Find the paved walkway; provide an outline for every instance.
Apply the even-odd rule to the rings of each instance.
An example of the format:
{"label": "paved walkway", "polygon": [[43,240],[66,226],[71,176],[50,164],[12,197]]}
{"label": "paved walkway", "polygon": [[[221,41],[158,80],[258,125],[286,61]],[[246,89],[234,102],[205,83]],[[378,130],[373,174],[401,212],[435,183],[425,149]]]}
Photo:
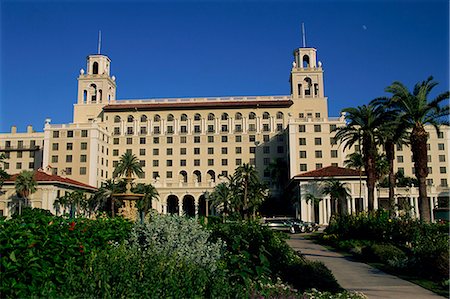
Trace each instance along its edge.
{"label": "paved walkway", "polygon": [[291,235],[291,239],[286,242],[295,250],[300,251],[308,259],[321,261],[331,270],[340,285],[347,290],[362,292],[371,299],[433,299],[444,298],[437,295],[432,292],[410,282],[403,280],[395,276],[387,274],[366,264],[354,261],[336,252],[331,251],[320,245],[316,244],[300,235]]}

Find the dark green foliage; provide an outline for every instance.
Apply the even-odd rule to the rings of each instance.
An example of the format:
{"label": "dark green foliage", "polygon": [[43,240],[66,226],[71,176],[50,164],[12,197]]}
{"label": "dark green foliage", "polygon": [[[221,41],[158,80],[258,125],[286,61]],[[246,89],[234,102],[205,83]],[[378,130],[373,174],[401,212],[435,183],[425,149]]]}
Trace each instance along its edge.
{"label": "dark green foliage", "polygon": [[350,244],[356,240],[366,242],[365,246],[360,246],[359,251],[365,259],[382,262],[389,268],[397,271],[402,269],[409,274],[413,273],[421,277],[437,280],[447,280],[449,271],[448,261],[449,257],[448,249],[449,245],[449,224],[426,223],[419,220],[407,218],[398,218],[390,219],[388,213],[383,211],[377,211],[376,213],[353,215],[335,218],[326,229],[321,239],[327,243],[342,249],[351,251],[350,246],[345,246],[346,242]]}
{"label": "dark green foliage", "polygon": [[311,262],[306,260],[285,243],[286,235],[282,233],[273,231],[255,222],[233,222],[235,223],[217,224],[209,225],[213,233],[211,237],[225,241],[228,250],[225,259],[228,268],[233,274],[237,282],[244,283],[249,279],[264,276],[273,281],[278,277],[292,285],[296,289],[302,291],[312,288],[325,291],[330,291],[334,292],[340,290],[340,288],[331,272],[321,263],[317,262]]}

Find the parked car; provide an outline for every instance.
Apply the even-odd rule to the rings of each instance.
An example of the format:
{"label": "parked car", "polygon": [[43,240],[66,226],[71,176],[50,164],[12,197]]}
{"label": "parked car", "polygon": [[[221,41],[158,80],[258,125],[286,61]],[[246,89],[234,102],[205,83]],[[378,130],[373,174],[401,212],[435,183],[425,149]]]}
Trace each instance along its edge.
{"label": "parked car", "polygon": [[312,226],[309,224],[300,220],[294,219],[295,218],[279,217],[276,217],[272,218],[263,218],[263,224],[270,228],[271,229],[275,230],[288,232],[292,234],[297,233],[304,233],[310,231],[312,231]]}

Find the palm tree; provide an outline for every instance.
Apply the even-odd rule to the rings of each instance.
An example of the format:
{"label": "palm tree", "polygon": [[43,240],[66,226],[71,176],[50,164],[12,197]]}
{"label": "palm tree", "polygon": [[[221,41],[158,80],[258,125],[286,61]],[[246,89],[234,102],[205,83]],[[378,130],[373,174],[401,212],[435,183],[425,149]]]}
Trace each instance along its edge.
{"label": "palm tree", "polygon": [[98,190],[95,195],[100,204],[100,206],[104,206],[106,202],[110,201],[111,205],[111,217],[115,217],[115,206],[116,200],[112,195],[116,193],[120,193],[125,191],[124,181],[120,181],[117,183],[113,180],[115,179],[109,179],[104,182],[103,181],[101,186]]}
{"label": "palm tree", "polygon": [[142,222],[145,217],[145,216],[152,208],[152,203],[153,199],[158,199],[159,195],[156,189],[153,185],[149,184],[144,184],[140,183],[134,188],[133,192],[136,193],[140,194],[144,194],[144,195],[141,200],[140,199],[137,203],[137,207],[141,214],[141,220]]}
{"label": "palm tree", "polygon": [[236,183],[241,187],[243,192],[242,199],[242,213],[245,219],[249,218],[248,217],[248,208],[249,210],[248,201],[248,195],[251,186],[258,182],[258,175],[256,171],[254,166],[246,163],[238,167],[233,175],[236,179]]}
{"label": "palm tree", "polygon": [[259,208],[269,195],[269,190],[265,184],[258,182],[256,183],[251,185],[251,192],[249,192],[249,213],[251,210],[251,214],[254,220],[256,217],[256,212],[258,208]]}
{"label": "palm tree", "polygon": [[379,127],[387,120],[388,116],[384,111],[384,109],[378,106],[376,107],[370,104],[368,105],[359,106],[356,108],[347,108],[342,111],[346,113],[347,126],[336,128],[335,139],[344,145],[344,149],[349,148],[352,146],[361,142],[364,165],[367,177],[366,179],[368,191],[368,207],[369,211],[374,210],[374,194],[375,184],[377,179],[376,166],[377,145],[379,141]]}
{"label": "palm tree", "polygon": [[350,195],[348,189],[345,185],[345,183],[341,183],[341,182],[333,178],[325,182],[325,185],[323,189],[323,194],[326,195],[330,195],[331,199],[331,201],[334,205],[337,199],[338,205],[338,207],[339,215],[343,216],[348,214],[348,210],[347,199]]}
{"label": "palm tree", "polygon": [[[15,189],[17,193],[20,197],[24,199],[24,200],[27,206],[28,204],[28,196],[36,191],[37,182],[36,181],[34,177],[34,171],[28,171],[24,170],[18,175],[17,176],[15,180]],[[22,209],[22,201],[19,201],[19,215],[21,215]]]}
{"label": "palm tree", "polygon": [[[380,134],[381,142],[384,146],[383,147],[386,154],[386,159],[388,163],[389,209],[390,218],[392,217],[395,203],[394,194],[394,188],[396,184],[396,179],[394,171],[395,146],[401,146],[406,145],[409,137],[409,133],[407,130],[407,126],[396,117],[390,121],[385,122],[380,128]],[[374,105],[378,105],[395,116],[397,116],[399,111],[398,111],[390,104],[392,99],[385,97],[374,99],[371,103]]]}
{"label": "palm tree", "polygon": [[398,81],[394,82],[386,88],[387,92],[392,93],[391,105],[398,113],[399,121],[406,125],[407,129],[411,130],[409,142],[413,156],[414,164],[415,174],[419,183],[419,211],[421,220],[428,222],[431,220],[431,214],[430,203],[427,198],[426,179],[428,174],[427,157],[427,144],[428,134],[425,129],[425,125],[433,125],[439,135],[440,130],[439,127],[443,125],[449,126],[449,105],[440,105],[442,101],[449,99],[450,92],[447,91],[438,95],[433,99],[429,101],[428,96],[432,90],[438,83],[434,81],[431,76],[426,80],[416,84],[412,93],[408,89],[408,88]]}
{"label": "palm tree", "polygon": [[232,193],[229,184],[225,182],[222,182],[214,187],[214,189],[209,196],[209,198],[213,207],[220,212],[221,212],[224,220],[225,222],[225,217],[229,214],[231,206]]}
{"label": "palm tree", "polygon": [[360,150],[357,152],[355,152],[347,155],[347,159],[345,160],[344,161],[344,165],[346,168],[350,168],[355,169],[359,171],[359,198],[362,198],[362,172],[364,168],[364,164],[363,157],[360,151]]}
{"label": "palm tree", "polygon": [[135,155],[128,152],[125,152],[121,157],[118,164],[115,169],[113,173],[114,178],[115,177],[120,176],[124,176],[127,178],[131,178],[133,174],[137,176],[138,176],[144,173],[140,164],[140,162],[136,156]]}

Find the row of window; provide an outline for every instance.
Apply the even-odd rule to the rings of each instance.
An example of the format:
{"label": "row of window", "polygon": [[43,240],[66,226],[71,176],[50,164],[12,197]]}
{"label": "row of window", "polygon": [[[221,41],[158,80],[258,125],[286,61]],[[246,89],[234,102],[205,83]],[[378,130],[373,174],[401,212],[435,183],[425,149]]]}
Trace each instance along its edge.
{"label": "row of window", "polygon": [[[188,129],[186,125],[181,125],[178,132],[181,134],[188,134]],[[220,128],[220,132],[225,133],[229,133],[229,126],[223,123]],[[169,125],[166,128],[165,134],[174,134],[175,132],[174,127]],[[248,124],[248,132],[257,132],[256,124]],[[207,125],[206,133],[215,133],[215,125]],[[134,135],[135,131],[134,127],[126,127],[126,135]],[[148,134],[147,126],[141,126],[139,132],[140,135],[144,135]],[[262,132],[270,132],[271,128],[269,124],[262,124]],[[201,125],[194,125],[193,129],[193,133],[202,133]],[[242,124],[236,124],[234,132],[237,133],[243,132]],[[114,127],[113,131],[113,135],[121,135],[121,127]],[[155,134],[161,134],[160,126],[154,126],[152,133]],[[279,132],[283,131],[283,124],[276,124],[276,131]]]}
{"label": "row of window", "polygon": [[[303,125],[303,124],[298,126],[298,129],[300,133],[307,132],[307,126],[308,128],[311,126]],[[314,132],[322,132],[322,125],[318,124],[316,124],[312,127],[314,128]],[[329,128],[330,132],[334,132],[332,131],[336,129],[336,124],[332,124],[328,126],[330,127]]]}
{"label": "row of window", "polygon": [[[22,162],[16,162],[16,169],[21,170],[19,169],[23,169],[23,167],[24,163]],[[28,165],[28,169],[34,169],[35,167],[35,163],[33,162],[29,162]],[[6,170],[10,169],[10,163],[6,162],[4,164],[4,169]]]}
{"label": "row of window", "polygon": [[[54,151],[58,151],[59,149],[59,143],[52,143],[52,150]],[[87,142],[81,142],[80,145],[80,149],[83,150],[87,150]],[[66,143],[66,150],[74,150],[73,143]]]}
{"label": "row of window", "polygon": [[[446,160],[445,155],[438,155],[438,158],[439,162],[446,162]],[[404,157],[402,156],[397,156],[397,162],[399,163],[403,163],[404,161]],[[430,155],[427,156],[427,161],[430,162],[432,162],[432,156]],[[413,156],[411,156],[411,162],[414,162]]]}
{"label": "row of window", "polygon": [[[256,135],[248,135],[248,142],[258,143],[259,141],[256,140]],[[213,143],[217,141],[216,136],[207,136],[207,143]],[[152,137],[152,144],[160,144],[161,139],[162,137]],[[169,136],[165,139],[167,144],[174,144],[174,137]],[[235,135],[234,138],[235,142],[239,143],[242,142],[242,135]],[[193,143],[201,143],[201,136],[193,136]],[[145,137],[139,137],[139,144],[146,144],[148,139]],[[284,142],[284,135],[279,134],[276,138],[277,142]],[[229,141],[229,136],[220,136],[221,142],[225,143]],[[183,144],[187,143],[187,136],[180,136],[180,143]],[[263,142],[270,142],[270,135],[263,135]],[[133,137],[126,137],[126,144],[133,144]],[[113,138],[113,144],[117,145],[120,144],[120,138]]]}
{"label": "row of window", "polygon": [[[67,130],[67,138],[73,138],[74,136],[74,131],[72,130]],[[61,132],[56,130],[54,131],[53,132],[53,138],[59,138],[61,134],[60,134]],[[81,130],[81,137],[88,137],[88,130]]]}
{"label": "row of window", "polygon": [[[306,118],[311,118],[313,117],[313,113],[312,112],[308,112],[307,114],[306,112]],[[321,117],[321,113],[317,112],[315,113],[314,114],[315,118],[319,118]],[[305,113],[299,113],[299,118],[303,119],[304,117],[305,119]]]}
{"label": "row of window", "polygon": [[[237,112],[234,117],[237,121],[243,119],[243,113]],[[220,117],[221,120],[228,120],[230,114],[223,112]],[[194,116],[194,121],[199,121],[203,118],[200,113],[196,113]],[[213,113],[208,113],[207,119],[211,121],[217,119]],[[161,115],[157,114],[153,116],[153,121],[157,122],[161,121]],[[168,114],[166,120],[170,122],[175,120],[174,114]],[[276,119],[283,119],[284,113],[280,111],[276,113]],[[256,119],[256,113],[252,112],[248,113],[248,119]],[[187,114],[182,114],[179,120],[183,122],[188,120]],[[133,115],[127,115],[127,122],[134,122],[135,118]],[[147,115],[143,115],[139,117],[141,122],[147,122],[148,118]],[[262,119],[270,119],[270,113],[264,112],[262,115]],[[121,122],[121,118],[118,114],[114,118],[114,122],[117,123]]]}
{"label": "row of window", "polygon": [[[220,165],[224,166],[228,166],[229,164],[229,159],[224,158],[222,159],[207,159],[207,161],[206,165],[209,166],[214,166],[216,163],[216,161],[220,161]],[[173,167],[174,165],[174,160],[173,160],[167,159],[169,160],[165,160],[165,166],[168,167]],[[192,166],[203,166],[200,164],[202,164],[200,159],[193,159],[192,162]],[[182,167],[186,167],[188,163],[186,159],[180,159],[179,162],[179,166]],[[160,167],[160,160],[152,160],[152,167]],[[242,165],[243,161],[241,158],[236,158],[235,161],[235,165],[238,166]],[[263,160],[263,164],[267,166],[270,164],[270,158],[264,158]],[[146,167],[146,161],[144,160],[140,160],[140,163],[141,167]],[[249,159],[249,164],[254,165],[255,165],[255,161],[254,157]],[[115,160],[114,162],[113,160],[113,167],[116,167],[118,165],[119,161]]]}
{"label": "row of window", "polygon": [[[443,143],[438,143],[438,150],[445,150],[445,144]],[[403,146],[401,145],[397,145],[397,151],[403,151]],[[438,135],[439,140],[444,138],[443,132],[440,132]],[[427,144],[427,150],[431,150],[431,144]]]}
{"label": "row of window", "polygon": [[[17,154],[17,158],[22,158],[24,157],[23,153],[25,152],[22,151],[17,151],[16,156]],[[10,159],[11,157],[11,152],[4,152],[5,157],[6,159]],[[30,151],[29,153],[29,157],[31,158],[35,158],[35,151]]]}
{"label": "row of window", "polygon": [[[446,167],[439,167],[439,173],[442,174],[446,174],[447,172]],[[433,169],[432,167],[428,167],[428,173],[431,174],[433,173]],[[404,168],[402,167],[398,167],[398,171],[404,173]],[[415,169],[416,168],[412,167],[412,174],[415,174]]]}
{"label": "row of window", "polygon": [[[330,153],[331,158],[338,158],[338,150],[331,150]],[[299,157],[302,159],[306,159],[307,157],[307,151],[300,151],[299,153]],[[322,150],[316,150],[315,153],[315,158],[321,158],[323,157]]]}
{"label": "row of window", "polygon": [[[17,140],[17,148],[20,149],[25,148],[25,145],[23,140],[19,140],[18,142]],[[12,148],[12,144],[10,140],[6,140],[5,143],[5,148],[8,149]],[[36,141],[34,140],[30,140],[29,146],[31,147],[29,148],[35,148],[36,146]]]}

